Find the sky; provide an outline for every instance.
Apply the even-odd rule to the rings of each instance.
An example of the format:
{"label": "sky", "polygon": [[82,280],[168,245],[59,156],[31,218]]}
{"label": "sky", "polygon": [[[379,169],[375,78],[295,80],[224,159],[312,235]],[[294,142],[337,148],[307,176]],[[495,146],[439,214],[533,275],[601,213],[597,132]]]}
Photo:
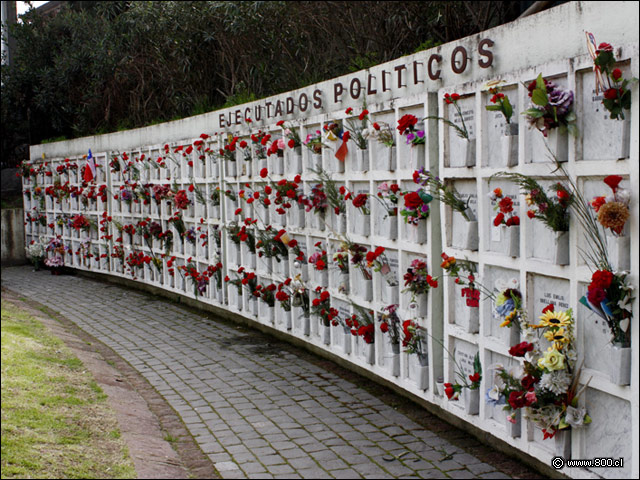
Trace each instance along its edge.
{"label": "sky", "polygon": [[[26,12],[28,9],[26,2],[16,1],[17,7],[17,14],[20,15]],[[35,1],[31,2],[35,9],[43,4],[48,3],[45,1]]]}

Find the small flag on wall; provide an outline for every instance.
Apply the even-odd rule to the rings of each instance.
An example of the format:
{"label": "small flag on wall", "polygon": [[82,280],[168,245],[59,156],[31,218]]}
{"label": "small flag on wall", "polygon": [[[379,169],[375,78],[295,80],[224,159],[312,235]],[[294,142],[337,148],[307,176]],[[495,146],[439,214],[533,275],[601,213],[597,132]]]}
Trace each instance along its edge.
{"label": "small flag on wall", "polygon": [[96,166],[94,158],[93,158],[91,150],[89,149],[86,162],[84,171],[83,180],[88,183],[92,181],[95,177],[96,171]]}

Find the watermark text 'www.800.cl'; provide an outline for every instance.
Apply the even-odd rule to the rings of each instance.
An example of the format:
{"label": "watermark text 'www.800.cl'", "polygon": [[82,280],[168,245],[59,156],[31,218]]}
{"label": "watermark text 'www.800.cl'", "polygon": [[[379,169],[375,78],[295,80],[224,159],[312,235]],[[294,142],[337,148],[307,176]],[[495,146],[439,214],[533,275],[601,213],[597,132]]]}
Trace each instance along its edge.
{"label": "watermark text 'www.800.cl'", "polygon": [[573,459],[567,460],[561,456],[557,456],[552,459],[551,463],[552,467],[558,470],[565,468],[623,468],[624,464],[624,458],[620,458],[604,457],[588,459]]}

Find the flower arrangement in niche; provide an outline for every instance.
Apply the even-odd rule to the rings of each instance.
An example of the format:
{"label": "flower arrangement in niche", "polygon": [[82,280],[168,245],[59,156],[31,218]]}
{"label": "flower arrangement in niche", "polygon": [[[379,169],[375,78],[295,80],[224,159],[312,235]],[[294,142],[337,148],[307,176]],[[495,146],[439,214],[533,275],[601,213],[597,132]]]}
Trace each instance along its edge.
{"label": "flower arrangement in niche", "polygon": [[321,185],[323,194],[324,192],[324,198],[319,198],[324,202],[325,200],[327,204],[332,207],[336,215],[342,214],[346,212],[346,199],[345,201],[346,190],[344,186],[338,187],[335,181],[331,177],[331,175],[321,168],[311,171],[319,177],[314,180],[316,186]]}
{"label": "flower arrangement in niche", "polygon": [[396,274],[392,271],[385,253],[385,248],[379,245],[375,250],[366,252],[365,258],[368,268],[372,268],[373,271],[381,273],[387,284],[391,286],[396,286],[398,283]]}
{"label": "flower arrangement in niche", "polygon": [[454,93],[450,94],[445,92],[444,96],[444,100],[447,105],[452,105],[455,111],[457,116],[461,119],[461,126],[450,120],[440,117],[435,117],[431,116],[426,118],[431,119],[437,119],[443,122],[454,129],[459,137],[464,139],[468,141],[470,140],[470,135],[465,123],[463,115],[459,104],[458,103],[461,98],[460,94]]}
{"label": "flower arrangement in niche", "polygon": [[519,216],[516,215],[514,209],[514,201],[508,196],[504,195],[501,188],[496,188],[489,194],[489,198],[496,203],[493,210],[499,211],[493,221],[493,225],[497,227],[501,225],[505,225],[508,227],[520,225],[520,221]]}
{"label": "flower arrangement in niche", "polygon": [[322,243],[318,241],[315,245],[316,252],[309,256],[308,263],[313,264],[315,269],[319,271],[323,271],[327,270],[328,266],[327,251],[322,248]]}
{"label": "flower arrangement in niche", "polygon": [[396,312],[398,305],[389,305],[383,309],[384,312],[381,316],[380,330],[384,334],[388,334],[392,344],[399,344],[401,339],[401,332],[402,328],[401,321]]}
{"label": "flower arrangement in niche", "polygon": [[455,211],[459,212],[468,221],[474,221],[473,213],[469,207],[470,196],[466,201],[462,200],[459,194],[453,186],[446,185],[439,177],[435,176],[429,171],[421,167],[419,170],[414,171],[413,176],[414,182],[424,187],[429,187],[429,196],[449,206]]}
{"label": "flower arrangement in niche", "polygon": [[352,203],[355,208],[360,210],[363,215],[370,215],[370,210],[368,202],[369,195],[365,193],[361,193],[354,196],[352,194]]}
{"label": "flower arrangement in niche", "polygon": [[506,281],[500,279],[496,281],[495,286],[496,293],[494,300],[494,312],[496,317],[502,320],[500,327],[511,327],[515,325],[519,325],[521,320],[524,316],[522,301],[522,295],[519,289],[519,283],[517,279],[513,278]]}
{"label": "flower arrangement in niche", "polygon": [[400,186],[396,183],[392,183],[390,186],[386,181],[377,186],[378,191],[376,197],[383,206],[386,212],[385,218],[388,216],[397,216],[398,210],[399,193]]}
{"label": "flower arrangement in niche", "polygon": [[590,203],[597,215],[597,220],[605,229],[609,229],[614,235],[618,236],[622,235],[624,227],[630,216],[629,208],[630,196],[629,190],[619,187],[622,177],[615,175],[611,175],[604,178],[604,183],[611,188],[613,194],[606,196],[599,196],[594,198]]}
{"label": "flower arrangement in niche", "polygon": [[289,287],[292,280],[291,278],[287,278],[283,283],[278,284],[277,289],[275,293],[275,299],[279,302],[281,307],[287,312],[291,311],[291,294],[287,291],[287,287]]}
{"label": "flower arrangement in niche", "polygon": [[327,290],[323,290],[321,286],[317,286],[315,292],[320,295],[311,302],[311,314],[318,317],[323,321],[324,325],[329,326],[334,319],[338,317],[339,312],[334,308],[331,307],[330,294]]}
{"label": "flower arrangement in niche", "polygon": [[286,213],[286,209],[291,208],[293,202],[299,202],[302,195],[300,191],[299,185],[301,182],[301,178],[298,174],[293,181],[282,179],[272,185],[275,191],[275,196],[274,203],[277,207],[276,212],[282,215]]}
{"label": "flower arrangement in niche", "polygon": [[[487,396],[497,404],[505,402],[504,409],[510,412],[510,418],[519,409],[526,409],[527,417],[543,431],[544,439],[553,438],[558,431],[572,427],[578,427],[592,422],[586,410],[578,407],[578,398],[590,382],[578,389],[580,369],[576,368],[577,354],[575,350],[572,311],[555,311],[551,304],[545,310],[537,325],[526,325],[525,336],[528,340],[513,346],[509,351],[511,356],[524,359],[522,368],[507,369],[501,365],[496,365],[497,382],[489,391]],[[549,347],[544,351],[541,343],[544,338]]]}
{"label": "flower arrangement in niche", "polygon": [[486,105],[485,108],[488,111],[498,111],[503,115],[507,124],[511,124],[511,118],[513,114],[513,108],[509,99],[506,95],[501,92],[501,85],[506,82],[502,80],[495,80],[487,83],[484,87],[492,96],[490,99],[491,105]]}
{"label": "flower arrangement in niche", "polygon": [[402,346],[407,353],[425,357],[428,355],[428,346],[426,341],[427,331],[415,321],[410,319],[402,321]]}
{"label": "flower arrangement in niche", "polygon": [[598,270],[593,273],[591,281],[587,289],[587,293],[579,301],[605,321],[609,327],[612,335],[612,343],[627,347],[631,345],[631,333],[630,324],[632,316],[633,288],[629,283],[626,273],[613,273],[607,270]]}
{"label": "flower arrangement in niche", "polygon": [[274,139],[271,143],[269,147],[266,152],[268,157],[269,156],[274,154],[279,157],[284,157],[284,150],[286,143],[284,138],[280,138],[278,139]]}
{"label": "flower arrangement in niche", "polygon": [[398,121],[397,129],[401,135],[406,136],[406,144],[411,146],[425,144],[425,130],[418,130],[416,127],[418,120],[414,115],[408,114],[404,114]]}
{"label": "flower arrangement in niche", "polygon": [[257,131],[259,132],[250,135],[250,139],[252,143],[254,152],[258,160],[265,160],[267,157],[267,151],[266,146],[270,140],[271,135],[261,131]]}
{"label": "flower arrangement in niche", "polygon": [[577,119],[573,110],[574,96],[573,92],[543,78],[541,74],[536,79],[528,84],[527,88],[532,102],[532,106],[521,114],[526,116],[531,126],[536,127],[546,138],[551,129],[558,128],[568,131],[572,135],[577,136],[578,132],[575,123]]}
{"label": "flower arrangement in niche", "polygon": [[369,136],[374,139],[381,144],[385,146],[390,148],[395,146],[395,136],[394,132],[389,124],[385,122],[373,122],[369,131]]}
{"label": "flower arrangement in niche", "polygon": [[300,137],[296,128],[287,124],[282,119],[275,124],[284,129],[284,138],[286,138],[286,145],[291,149],[293,149],[301,146],[302,144]]}
{"label": "flower arrangement in niche", "polygon": [[351,256],[351,264],[360,270],[365,280],[372,280],[372,275],[369,267],[367,266],[366,255],[368,251],[366,247],[361,245],[357,244],[351,242],[347,239],[341,246],[342,251],[348,251]]}
{"label": "flower arrangement in niche", "polygon": [[462,286],[461,294],[463,298],[466,298],[466,307],[478,308],[481,294],[482,291],[488,297],[493,297],[493,292],[487,290],[483,285],[476,281],[475,275],[476,271],[475,265],[467,260],[462,260],[449,256],[444,252],[440,255],[443,260],[441,267],[449,276],[454,277],[455,284]]}
{"label": "flower arrangement in niche", "polygon": [[405,288],[401,291],[404,293],[407,292],[411,292],[411,302],[414,303],[417,301],[416,296],[418,295],[427,294],[430,289],[438,287],[438,280],[427,273],[427,264],[424,260],[418,259],[414,259],[404,275],[404,284]]}
{"label": "flower arrangement in niche", "polygon": [[546,194],[544,189],[536,180],[529,176],[518,173],[514,173],[500,172],[494,176],[507,177],[518,184],[525,195],[525,201],[528,207],[527,216],[531,219],[537,219],[541,221],[551,230],[555,232],[564,232],[569,230],[569,209],[573,200],[573,195],[566,186],[559,182],[554,183],[550,188],[550,195]]}
{"label": "flower arrangement in niche", "polygon": [[[354,117],[346,119],[345,129],[350,133],[349,139],[353,140],[357,147],[362,150],[368,150],[368,140],[371,134],[371,130],[369,126],[370,121],[368,115],[369,113],[365,106],[360,114],[358,115],[357,119]],[[353,112],[353,108],[349,108],[344,112],[350,116]]]}
{"label": "flower arrangement in niche", "polygon": [[471,390],[478,390],[482,379],[482,368],[478,352],[474,357],[473,366],[474,373],[466,377],[461,367],[454,361],[456,366],[455,373],[461,383],[456,382],[454,383],[445,383],[444,387],[448,400],[458,400],[460,394],[464,388]]}
{"label": "flower arrangement in niche", "polygon": [[622,78],[622,73],[620,69],[616,67],[616,61],[612,46],[607,43],[600,43],[597,48],[594,36],[590,32],[585,32],[587,39],[587,46],[594,62],[594,69],[596,81],[596,95],[602,90],[603,94],[602,104],[610,113],[610,118],[613,119],[625,120],[624,110],[630,110],[631,104],[631,92],[629,88],[630,80]]}
{"label": "flower arrangement in niche", "polygon": [[351,327],[351,331],[352,335],[361,337],[366,344],[373,344],[375,341],[375,326],[374,313],[373,311],[362,307],[356,304],[352,303],[352,307],[357,312],[350,317],[350,325],[347,321],[347,325]]}
{"label": "flower arrangement in niche", "polygon": [[406,192],[402,193],[404,202],[404,206],[400,213],[406,223],[416,225],[421,221],[429,217],[429,203],[433,200],[433,196],[421,189],[413,192]]}
{"label": "flower arrangement in niche", "polygon": [[316,131],[308,133],[303,143],[313,154],[322,154],[322,147],[326,146],[323,142],[323,138],[322,134],[320,130],[316,130]]}
{"label": "flower arrangement in niche", "polygon": [[219,149],[219,155],[221,159],[233,162],[237,161],[236,160],[236,150],[239,137],[228,134],[227,137],[228,137],[223,148]]}

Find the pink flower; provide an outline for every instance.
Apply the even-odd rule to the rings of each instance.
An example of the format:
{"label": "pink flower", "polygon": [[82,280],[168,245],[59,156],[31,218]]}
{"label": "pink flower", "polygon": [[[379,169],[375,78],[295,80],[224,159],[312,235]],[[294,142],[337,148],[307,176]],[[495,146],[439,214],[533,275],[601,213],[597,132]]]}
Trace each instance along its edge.
{"label": "pink flower", "polygon": [[528,404],[532,404],[536,402],[537,402],[535,391],[530,391],[525,394],[525,400],[526,400]]}

